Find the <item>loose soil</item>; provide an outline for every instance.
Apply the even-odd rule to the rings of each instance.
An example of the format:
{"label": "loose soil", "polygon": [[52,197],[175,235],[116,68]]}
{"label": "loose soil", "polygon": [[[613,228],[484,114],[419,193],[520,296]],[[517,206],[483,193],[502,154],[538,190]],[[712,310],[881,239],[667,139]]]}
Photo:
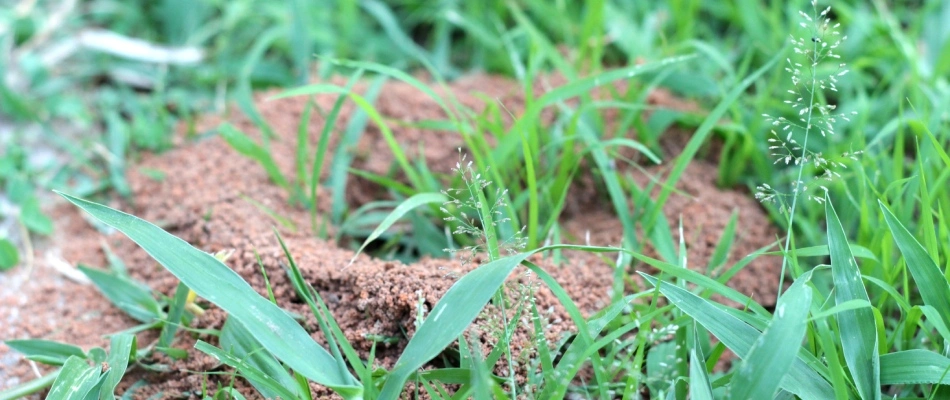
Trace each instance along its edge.
{"label": "loose soil", "polygon": [[[261,135],[253,123],[242,116],[206,117],[178,138],[178,147],[164,154],[146,155],[127,172],[134,200],[110,204],[153,222],[204,251],[234,250],[227,263],[263,295],[267,294],[254,251],[259,254],[280,306],[301,315],[311,315],[285,276],[282,264],[286,261],[272,230],[277,225],[305,278],[320,292],[353,346],[366,354],[373,344],[371,335],[401,338],[392,344],[377,344],[376,355],[379,366],[391,367],[413,332],[420,296],[429,310],[456,280],[451,271],[464,272],[474,267],[447,259],[426,259],[407,265],[360,255],[352,266],[345,269],[354,252],[310,233],[307,212],[290,206],[286,192],[270,183],[262,167],[239,155],[216,135],[202,135],[226,120],[253,137]],[[108,247],[125,262],[132,277],[171,297],[178,281],[121,234],[101,232],[73,207],[60,203],[53,207],[57,232],[32,268],[22,267],[0,278],[0,337],[57,339],[87,348],[109,344],[102,335],[133,327],[136,322],[116,309],[89,284],[60,271],[79,264],[101,267],[108,265],[102,248]],[[776,233],[758,204],[743,191],[716,188],[715,154],[690,164],[662,212],[674,227],[681,218],[691,266],[703,271],[732,213],[738,211],[740,229],[728,258],[730,265],[774,240]],[[449,174],[465,144],[457,134],[418,128],[402,123],[446,118],[439,104],[408,84],[392,82],[383,86],[375,105],[391,122],[392,131],[411,158],[423,158],[433,172]],[[164,373],[132,371],[122,383],[121,390],[141,379],[149,383],[135,393],[138,399],[161,393],[163,398],[196,398],[203,385],[211,389],[232,383],[230,376],[198,373],[230,371],[193,348],[196,338],[216,343],[215,337],[180,333],[175,346],[188,350],[188,360],[156,359],[170,368]],[[622,230],[607,199],[596,193],[594,176],[579,175],[560,223],[571,242],[598,245],[620,245]],[[587,316],[610,303],[613,269],[602,257],[571,251],[561,265],[537,255],[533,260],[555,277]],[[281,170],[294,177],[295,134],[308,99],[299,97],[271,101],[272,92],[256,96],[257,107],[279,137],[271,148]],[[525,106],[520,84],[495,76],[471,75],[445,87],[463,105],[479,112],[489,100],[517,116]],[[774,301],[779,271],[778,259],[757,258],[729,282],[730,286],[768,306]],[[524,273],[517,272],[508,280],[511,288],[533,287],[539,310],[546,310],[549,342],[557,343],[574,329],[566,312],[549,290]],[[378,129],[370,124],[354,150],[354,168],[386,175],[394,161]],[[44,372],[0,343],[0,389],[11,387]],[[388,197],[386,192],[368,181],[350,177],[346,199],[351,207]],[[667,165],[638,167],[617,165],[641,184],[667,176]],[[666,159],[674,157],[690,137],[690,132],[674,128],[661,140]],[[647,100],[655,106],[679,109],[697,108],[658,89]],[[490,346],[492,322],[480,318],[468,333],[469,340]],[[227,315],[206,303],[210,310],[195,320],[196,328],[219,328]],[[309,122],[309,143],[316,143],[324,123],[323,113],[314,111]],[[344,107],[331,140],[331,150],[356,108],[350,104]],[[513,346],[531,352],[530,329],[520,329]],[[296,231],[281,225],[248,198],[296,224]],[[538,94],[565,81],[555,76],[540,80],[534,89]],[[331,110],[335,96],[313,96],[317,110]],[[323,214],[330,210],[330,197],[324,188],[318,209]],[[140,346],[154,340],[154,331],[139,335]],[[255,394],[239,379],[234,385],[249,397]],[[310,332],[318,330],[312,316],[304,324]],[[360,83],[355,90],[363,93],[369,85]],[[330,395],[314,384],[315,394]],[[608,126],[612,126],[612,113],[607,113]],[[632,131],[614,134],[632,137]],[[549,123],[555,115],[543,115]]]}

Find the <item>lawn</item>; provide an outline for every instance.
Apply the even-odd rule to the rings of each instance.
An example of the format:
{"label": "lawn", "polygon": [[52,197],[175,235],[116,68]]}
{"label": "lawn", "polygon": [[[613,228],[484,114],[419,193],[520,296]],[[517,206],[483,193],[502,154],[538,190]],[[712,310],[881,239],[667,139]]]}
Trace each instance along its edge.
{"label": "lawn", "polygon": [[0,399],[44,396],[48,398],[378,398],[817,399],[945,398],[939,389],[950,380],[950,199],[950,2],[758,1],[383,1],[26,1],[0,9],[0,371]]}

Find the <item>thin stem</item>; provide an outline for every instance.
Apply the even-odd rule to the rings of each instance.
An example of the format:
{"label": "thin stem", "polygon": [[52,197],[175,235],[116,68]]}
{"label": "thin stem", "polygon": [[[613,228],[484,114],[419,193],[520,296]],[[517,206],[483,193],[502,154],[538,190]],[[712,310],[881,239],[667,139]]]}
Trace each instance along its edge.
{"label": "thin stem", "polygon": [[777,291],[776,304],[782,293],[788,262],[791,237],[793,233],[794,219],[797,202],[801,188],[803,172],[806,163],[805,159],[809,135],[812,124],[812,119],[815,101],[815,92],[817,85],[816,67],[818,62],[818,41],[813,41],[812,61],[810,66],[811,80],[811,87],[808,89],[809,93],[809,103],[802,147],[802,151],[800,159],[798,175],[793,185],[792,203],[789,212],[789,221],[787,231],[786,240],[784,246],[782,263],[779,286]]}
{"label": "thin stem", "polygon": [[17,399],[31,395],[51,387],[62,370],[58,369],[51,373],[41,377],[7,389],[0,392],[0,400],[10,400]]}
{"label": "thin stem", "polygon": [[[494,207],[490,206],[487,198],[484,193],[484,187],[479,179],[475,177],[473,172],[469,170],[471,182],[467,183],[470,199],[476,199],[477,204],[475,208],[482,226],[482,229],[490,262],[497,261],[500,257],[500,252],[499,243],[495,226],[496,222],[493,215]],[[504,285],[502,285],[495,294],[494,301],[500,309],[505,338],[511,337],[509,330],[507,315],[507,308],[505,302],[505,296]],[[512,398],[517,398],[517,391],[514,368],[510,345],[510,339],[505,339],[506,353],[507,357]]]}

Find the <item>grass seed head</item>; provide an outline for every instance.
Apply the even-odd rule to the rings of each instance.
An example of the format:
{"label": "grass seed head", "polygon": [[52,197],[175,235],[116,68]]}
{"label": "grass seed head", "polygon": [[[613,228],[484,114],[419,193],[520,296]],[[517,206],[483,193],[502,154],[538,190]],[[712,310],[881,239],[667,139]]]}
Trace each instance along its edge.
{"label": "grass seed head", "polygon": [[841,176],[835,169],[846,168],[844,163],[836,159],[856,159],[857,152],[849,151],[832,160],[821,153],[812,150],[813,146],[807,146],[809,137],[816,132],[822,137],[835,135],[835,127],[839,120],[849,122],[856,112],[839,113],[838,105],[823,103],[821,92],[838,92],[838,79],[849,72],[845,63],[836,60],[834,69],[826,74],[820,67],[830,59],[838,60],[841,56],[834,51],[848,38],[840,33],[838,23],[832,23],[829,15],[831,8],[827,7],[819,11],[817,2],[812,1],[812,13],[799,12],[802,21],[798,24],[806,33],[800,37],[790,36],[795,56],[786,59],[785,71],[789,73],[791,86],[787,92],[790,96],[784,102],[795,116],[795,120],[780,116],[761,114],[765,121],[773,127],[767,139],[769,153],[775,163],[799,167],[799,178],[791,184],[791,193],[782,192],[766,185],[758,185],[755,197],[762,203],[775,203],[783,213],[793,210],[794,199],[800,194],[819,203],[824,201],[823,194],[811,194],[807,190],[815,188],[801,181],[805,167],[811,167],[813,179],[832,180]]}

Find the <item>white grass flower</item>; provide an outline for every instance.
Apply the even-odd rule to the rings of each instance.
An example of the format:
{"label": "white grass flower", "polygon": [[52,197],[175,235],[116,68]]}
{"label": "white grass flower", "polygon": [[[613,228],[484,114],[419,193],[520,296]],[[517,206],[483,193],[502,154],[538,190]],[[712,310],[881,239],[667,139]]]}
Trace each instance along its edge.
{"label": "white grass flower", "polygon": [[[798,12],[802,20],[799,24],[808,34],[798,37],[791,35],[790,41],[795,55],[786,59],[785,71],[790,75],[791,88],[786,92],[791,96],[783,101],[799,120],[794,122],[785,117],[761,114],[767,124],[773,127],[780,127],[781,137],[774,128],[767,139],[769,154],[775,159],[774,164],[781,164],[797,167],[797,177],[790,185],[790,193],[785,193],[765,184],[756,187],[755,198],[765,204],[776,204],[781,214],[789,216],[788,226],[792,226],[799,196],[822,205],[825,201],[826,186],[810,185],[808,181],[819,179],[830,182],[842,176],[837,170],[846,168],[845,164],[837,159],[830,159],[820,152],[815,152],[809,141],[816,132],[822,139],[835,135],[836,124],[840,121],[850,122],[856,111],[840,113],[837,104],[826,103],[822,92],[837,92],[839,88],[839,79],[849,73],[836,50],[848,38],[838,30],[841,25],[830,20],[831,7],[818,10],[817,0],[812,0],[812,13]],[[860,152],[848,151],[837,158],[855,160]],[[835,66],[827,74],[821,64],[833,61]],[[787,259],[783,259],[780,289],[783,285]],[[785,251],[790,246],[790,234],[786,236]],[[813,193],[815,188],[820,188],[822,193]]]}

